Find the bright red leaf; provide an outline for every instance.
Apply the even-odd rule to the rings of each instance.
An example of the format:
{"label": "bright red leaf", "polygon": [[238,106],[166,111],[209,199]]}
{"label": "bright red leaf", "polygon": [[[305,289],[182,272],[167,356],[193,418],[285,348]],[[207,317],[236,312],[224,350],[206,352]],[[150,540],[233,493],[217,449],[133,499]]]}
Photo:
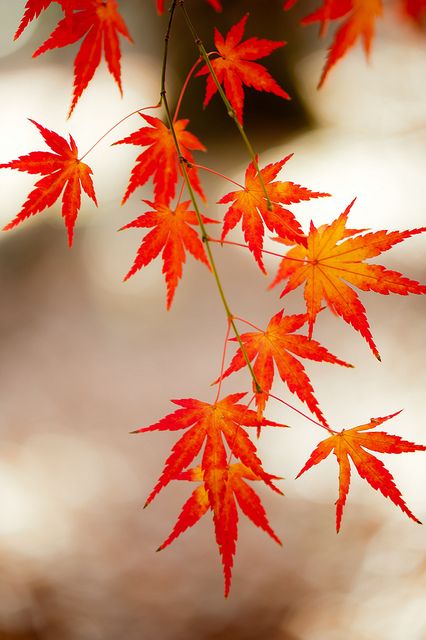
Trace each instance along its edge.
{"label": "bright red leaf", "polygon": [[299,224],[291,211],[283,206],[329,195],[325,193],[315,192],[289,181],[284,182],[275,180],[283,166],[293,155],[289,155],[279,162],[273,163],[268,165],[260,171],[267,193],[272,204],[273,209],[269,210],[263,187],[253,163],[250,163],[245,175],[245,189],[238,191],[230,192],[219,201],[220,204],[233,203],[225,214],[222,239],[234,228],[241,218],[244,237],[261,270],[266,273],[262,256],[264,229],[264,224],[270,231],[278,233],[280,237],[289,239],[294,242],[305,242],[305,237]]}
{"label": "bright red leaf", "polygon": [[424,25],[426,21],[426,0],[402,0],[402,8],[405,15],[415,22],[420,26]]}
{"label": "bright red leaf", "polygon": [[[259,91],[270,92],[285,99],[289,99],[289,95],[281,88],[268,72],[265,67],[253,61],[264,57],[270,54],[275,50],[285,45],[284,41],[274,41],[253,37],[241,43],[248,15],[247,13],[241,21],[232,27],[225,39],[216,28],[214,34],[215,45],[220,57],[211,59],[211,63],[219,82],[223,84],[226,95],[234,110],[239,121],[243,122],[244,91],[243,86],[251,87]],[[204,66],[196,75],[208,75],[204,103],[205,108],[218,89],[210,74],[208,67]]]}
{"label": "bright red leaf", "polygon": [[326,458],[332,451],[335,455],[339,465],[339,497],[336,503],[336,530],[339,531],[344,507],[350,484],[351,467],[348,459],[351,459],[360,476],[368,482],[372,487],[391,499],[394,504],[416,522],[420,523],[407,506],[394,482],[393,477],[380,460],[370,453],[366,449],[381,453],[397,453],[420,451],[426,451],[426,446],[414,444],[399,437],[378,431],[365,431],[372,429],[398,414],[394,413],[385,417],[372,419],[369,423],[336,433],[325,440],[319,443],[297,477]]}
{"label": "bright red leaf", "polygon": [[47,144],[54,153],[46,151],[34,151],[8,163],[0,165],[0,168],[9,168],[34,174],[40,174],[44,176],[35,185],[19,213],[3,230],[8,230],[13,228],[29,217],[38,213],[53,205],[58,199],[62,192],[62,213],[68,233],[69,245],[72,246],[74,226],[81,204],[81,187],[97,205],[95,193],[91,177],[92,171],[88,165],[78,159],[78,150],[74,140],[70,134],[70,143],[56,133],[45,128],[33,120],[29,120],[37,127]]}
{"label": "bright red leaf", "polygon": [[[367,56],[369,55],[374,34],[376,19],[382,15],[383,9],[382,0],[323,0],[321,6],[302,20],[303,25],[319,22],[321,35],[325,35],[329,21],[344,19],[344,21],[335,32],[333,42],[329,50],[328,57],[321,76],[319,87],[323,84],[331,68],[361,39]],[[295,4],[296,0],[291,0],[283,5],[285,9],[289,9]]]}
{"label": "bright red leaf", "polygon": [[195,399],[173,400],[180,408],[149,427],[138,429],[135,433],[158,431],[188,429],[185,433],[175,444],[156,485],[146,501],[146,507],[159,492],[165,486],[188,467],[199,453],[204,442],[205,446],[203,453],[201,466],[204,476],[204,481],[209,486],[214,486],[216,476],[226,468],[228,456],[223,439],[224,437],[231,453],[254,473],[271,486],[270,476],[264,472],[259,459],[256,454],[256,448],[243,427],[273,426],[280,427],[285,426],[265,419],[259,421],[257,414],[238,402],[247,394],[237,393],[228,396],[212,405]]}
{"label": "bright red leaf", "polygon": [[[168,205],[174,196],[180,170],[178,156],[172,134],[169,128],[159,119],[148,115],[139,114],[150,126],[141,128],[130,135],[114,144],[129,144],[149,147],[137,157],[135,166],[132,171],[128,187],[122,201],[123,205],[137,187],[144,185],[151,176],[153,176],[155,200]],[[174,127],[181,154],[189,164],[188,173],[192,186],[198,193],[205,200],[196,169],[189,167],[194,161],[191,151],[196,150],[205,151],[206,149],[196,136],[186,130],[189,120],[185,119],[175,121]]]}
{"label": "bright red leaf", "polygon": [[[148,228],[155,227],[144,237],[132,267],[124,278],[126,280],[157,257],[162,250],[163,267],[167,288],[167,309],[170,308],[177,285],[182,275],[182,269],[186,259],[185,250],[190,252],[194,257],[210,268],[202,241],[200,240],[199,235],[190,225],[197,226],[198,222],[196,213],[189,209],[190,201],[181,203],[174,209],[170,209],[166,204],[145,201],[153,210],[146,212],[122,228]],[[203,223],[215,223],[216,221],[202,215]]]}
{"label": "bright red leaf", "polygon": [[[238,535],[238,516],[237,503],[244,514],[257,526],[269,534],[271,538],[281,545],[281,542],[272,529],[269,524],[266,513],[259,497],[246,480],[257,481],[262,479],[241,463],[237,463],[225,467],[218,473],[214,484],[210,484],[204,480],[204,475],[201,467],[195,467],[180,475],[178,479],[195,481],[202,483],[193,492],[183,507],[174,528],[169,536],[158,550],[162,550],[172,542],[187,529],[195,525],[198,521],[209,509],[213,512],[216,540],[222,560],[225,580],[225,598],[229,593],[233,563]],[[270,481],[279,478],[268,474]]]}
{"label": "bright red leaf", "polygon": [[25,5],[25,11],[14,37],[14,41],[21,35],[31,21],[38,18],[42,11],[46,10],[53,2],[59,3],[64,11],[70,10],[69,9],[70,0],[28,0]]}
{"label": "bright red leaf", "polygon": [[[336,357],[316,341],[294,332],[301,328],[307,321],[307,314],[283,316],[283,310],[272,317],[265,331],[244,333],[240,336],[249,360],[254,361],[253,370],[257,380],[263,392],[255,394],[260,417],[263,413],[274,378],[274,364],[277,369],[281,379],[309,408],[323,424],[327,424],[314,395],[313,388],[302,364],[295,356],[309,359],[319,362],[327,362],[348,367],[352,366]],[[240,347],[222,377],[226,377],[247,365]],[[252,389],[256,392],[254,384]]]}
{"label": "bright red leaf", "polygon": [[121,77],[121,52],[119,40],[119,35],[123,36],[132,43],[132,39],[122,17],[118,11],[117,0],[73,0],[70,10],[66,12],[65,16],[58,24],[50,36],[33,55],[33,58],[51,49],[60,48],[73,44],[84,38],[74,63],[74,92],[69,114],[70,116],[77,102],[93,77],[96,70],[100,63],[103,50],[108,68],[122,94]]}
{"label": "bright red leaf", "polygon": [[426,227],[404,231],[388,231],[384,230],[362,234],[357,230],[346,230],[346,223],[353,201],[340,216],[329,225],[323,225],[318,230],[312,222],[306,246],[300,244],[288,252],[281,263],[276,277],[272,283],[271,287],[286,279],[287,283],[281,295],[286,294],[305,283],[304,294],[307,310],[309,326],[309,337],[312,336],[313,327],[324,300],[333,313],[340,316],[357,330],[366,340],[376,357],[381,359],[372,337],[365,310],[357,294],[346,282],[364,291],[371,291],[387,295],[392,292],[401,295],[426,294],[426,286],[379,265],[365,263],[364,260],[377,256],[410,237],[426,231]]}

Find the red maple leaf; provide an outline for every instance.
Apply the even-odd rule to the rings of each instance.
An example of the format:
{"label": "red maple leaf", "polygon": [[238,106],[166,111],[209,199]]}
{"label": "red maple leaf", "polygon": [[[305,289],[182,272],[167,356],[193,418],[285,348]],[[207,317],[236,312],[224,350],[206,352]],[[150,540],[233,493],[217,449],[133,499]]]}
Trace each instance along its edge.
{"label": "red maple leaf", "polygon": [[74,225],[81,205],[81,187],[97,206],[95,193],[91,177],[92,171],[88,165],[78,159],[78,150],[74,140],[70,134],[70,143],[56,133],[45,128],[33,120],[29,120],[37,127],[47,144],[54,153],[46,151],[34,151],[17,159],[5,164],[0,164],[0,168],[9,168],[27,172],[31,174],[40,174],[44,176],[35,185],[19,213],[3,230],[8,230],[13,228],[29,217],[38,213],[53,205],[63,192],[62,199],[62,213],[68,233],[69,246],[72,246]]}
{"label": "red maple leaf", "polygon": [[[359,39],[363,39],[363,44],[366,55],[369,55],[374,34],[375,22],[383,13],[383,5],[382,0],[323,0],[322,5],[315,11],[304,18],[301,23],[305,25],[317,22],[321,22],[321,35],[325,34],[329,21],[346,18],[336,31],[319,83],[319,88],[323,84],[330,70],[356,43]],[[283,5],[286,10],[294,5],[296,0],[291,0]]]}
{"label": "red maple leaf", "polygon": [[[180,169],[178,156],[172,134],[169,128],[159,119],[148,115],[139,114],[150,126],[141,128],[130,135],[114,144],[131,144],[148,148],[137,157],[135,166],[132,171],[128,187],[122,201],[123,205],[137,187],[144,185],[151,176],[153,176],[155,201],[169,204],[174,195]],[[183,119],[174,122],[174,129],[179,145],[181,154],[189,164],[187,171],[192,185],[201,197],[205,200],[196,169],[190,167],[194,161],[191,151],[196,150],[205,151],[206,149],[196,136],[186,130],[189,120]]]}
{"label": "red maple leaf", "polygon": [[[247,13],[241,20],[231,28],[225,39],[216,28],[214,34],[215,46],[220,57],[211,60],[211,64],[220,83],[223,84],[226,95],[234,110],[239,121],[243,123],[243,114],[244,96],[243,85],[262,91],[270,92],[285,99],[289,99],[289,95],[281,88],[268,72],[265,67],[253,61],[264,57],[270,54],[275,50],[285,45],[284,41],[274,41],[253,37],[241,43],[248,15]],[[218,89],[206,65],[196,75],[207,75],[206,92],[203,104],[205,108]]]}
{"label": "red maple leaf", "polygon": [[54,2],[59,3],[64,11],[69,11],[70,0],[27,0],[25,7],[25,11],[14,37],[14,41],[21,35],[31,21],[38,18],[42,11],[46,10],[51,3]]}
{"label": "red maple leaf", "polygon": [[[251,332],[245,333],[240,336],[249,360],[254,361],[253,370],[262,392],[256,393],[256,388],[253,383],[253,389],[256,395],[259,418],[262,416],[274,378],[274,364],[277,369],[281,379],[309,408],[323,424],[327,424],[315,397],[313,388],[302,364],[295,356],[309,359],[319,362],[327,362],[347,367],[353,366],[339,359],[316,341],[308,338],[303,335],[294,333],[306,323],[308,318],[307,314],[284,316],[282,310],[272,317],[265,331]],[[229,366],[223,374],[222,379],[248,365],[240,347],[233,358]]]}
{"label": "red maple leaf", "polygon": [[415,22],[420,26],[425,25],[426,17],[426,0],[401,0],[403,13],[409,18]]}
{"label": "red maple leaf", "polygon": [[[220,1],[218,0],[207,0],[210,5],[218,12],[222,12],[222,6]],[[163,15],[164,11],[165,0],[157,0],[157,11],[159,15]]]}
{"label": "red maple leaf", "polygon": [[79,99],[93,77],[96,70],[100,63],[103,50],[109,71],[114,78],[122,95],[121,76],[121,52],[119,40],[119,33],[132,43],[132,39],[126,25],[118,10],[117,0],[73,0],[70,10],[66,12],[65,16],[58,24],[47,40],[37,49],[33,55],[35,57],[51,49],[60,48],[73,44],[84,38],[74,63],[74,88],[72,102],[69,113],[70,116]]}
{"label": "red maple leaf", "polygon": [[[125,277],[125,281],[157,257],[162,250],[163,270],[167,286],[167,309],[170,308],[177,285],[182,275],[182,267],[186,260],[185,250],[189,251],[194,257],[202,262],[210,269],[204,247],[197,233],[190,225],[198,225],[196,213],[188,209],[190,201],[180,203],[174,210],[162,203],[145,202],[154,209],[143,214],[129,224],[125,225],[122,229],[135,228],[146,228],[155,227],[144,238],[138,251],[133,265]],[[215,220],[202,216],[203,223],[217,223]]]}
{"label": "red maple leaf", "polygon": [[[229,465],[224,461],[226,466],[217,470],[214,483],[210,483],[205,478],[202,468],[198,466],[179,475],[177,479],[194,481],[202,483],[196,488],[183,506],[172,532],[158,550],[164,549],[187,529],[195,525],[198,521],[209,509],[213,512],[216,540],[222,560],[225,580],[225,598],[229,593],[233,563],[238,535],[238,516],[237,503],[244,514],[258,527],[264,530],[274,540],[281,546],[281,542],[272,529],[269,524],[265,510],[258,495],[246,481],[257,481],[262,479],[241,463]],[[268,474],[269,480],[280,479],[275,476]]]}
{"label": "red maple leaf", "polygon": [[293,155],[289,155],[282,160],[268,165],[260,171],[266,191],[272,205],[272,209],[268,208],[265,192],[254,164],[250,162],[245,175],[245,188],[239,191],[230,192],[219,200],[219,204],[233,202],[225,215],[222,236],[222,241],[241,219],[245,239],[261,270],[266,273],[262,256],[264,225],[271,231],[275,231],[282,238],[286,238],[294,242],[305,242],[305,237],[299,224],[291,211],[282,206],[309,200],[313,198],[328,196],[329,194],[313,191],[289,181],[284,182],[274,180],[284,165]]}
{"label": "red maple leaf", "polygon": [[388,231],[384,230],[360,234],[360,230],[346,230],[347,218],[354,200],[341,215],[329,225],[324,225],[317,229],[312,222],[306,246],[301,244],[288,251],[281,263],[276,277],[270,287],[287,280],[282,296],[305,283],[304,294],[307,310],[309,326],[309,337],[311,337],[316,318],[324,299],[332,311],[361,333],[378,359],[381,359],[372,337],[365,310],[357,294],[346,282],[364,291],[371,291],[387,295],[393,293],[402,295],[426,293],[426,286],[379,265],[365,263],[364,260],[374,257],[412,236],[426,231],[426,227],[404,231]]}
{"label": "red maple leaf", "polygon": [[372,487],[391,499],[394,504],[416,522],[420,523],[406,505],[399,490],[395,485],[393,477],[380,460],[371,454],[366,449],[381,453],[397,453],[420,451],[426,451],[426,446],[415,444],[404,440],[399,437],[378,431],[365,433],[366,431],[375,427],[398,414],[398,412],[385,417],[372,419],[369,423],[350,429],[341,431],[319,443],[297,477],[326,458],[332,451],[336,456],[339,466],[339,497],[336,503],[336,530],[339,531],[344,507],[349,489],[351,469],[349,459],[351,459],[360,476],[368,482]]}
{"label": "red maple leaf", "polygon": [[219,466],[222,470],[227,466],[228,455],[223,441],[223,436],[232,454],[236,457],[253,473],[264,481],[275,490],[277,489],[271,484],[270,477],[263,469],[260,461],[256,454],[256,448],[243,427],[260,426],[271,426],[282,427],[285,426],[265,419],[259,421],[257,414],[238,402],[247,394],[237,393],[228,396],[212,405],[192,398],[171,401],[181,408],[163,418],[157,423],[145,428],[138,429],[133,433],[187,429],[186,433],[176,442],[157,483],[144,505],[147,506],[159,492],[163,488],[187,468],[199,453],[204,442],[205,446],[203,453],[201,466],[204,476],[204,482],[213,487]]}

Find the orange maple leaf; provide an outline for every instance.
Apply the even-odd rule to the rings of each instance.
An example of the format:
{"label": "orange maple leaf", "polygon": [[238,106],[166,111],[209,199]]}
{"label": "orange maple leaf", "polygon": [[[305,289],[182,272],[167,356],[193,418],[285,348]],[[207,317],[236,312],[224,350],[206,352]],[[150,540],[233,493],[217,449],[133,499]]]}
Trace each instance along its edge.
{"label": "orange maple leaf", "polygon": [[68,233],[69,246],[72,246],[74,227],[81,203],[81,187],[97,206],[93,183],[91,178],[92,170],[88,165],[78,159],[78,150],[75,142],[70,134],[70,144],[62,137],[30,119],[33,124],[38,128],[46,143],[54,153],[46,151],[34,151],[17,159],[5,164],[0,164],[0,168],[9,168],[27,172],[31,174],[40,174],[44,176],[35,185],[19,213],[3,230],[8,230],[13,228],[29,217],[38,213],[53,205],[62,193],[62,213]]}
{"label": "orange maple leaf", "polygon": [[[131,268],[124,279],[128,279],[143,267],[147,265],[162,252],[163,266],[167,288],[167,309],[170,308],[177,285],[182,275],[182,267],[186,260],[185,249],[191,253],[194,257],[202,262],[210,269],[204,247],[197,233],[190,225],[198,226],[198,220],[195,212],[188,209],[191,201],[181,202],[174,210],[162,203],[155,203],[145,200],[148,205],[154,209],[143,214],[129,224],[125,225],[122,229],[135,228],[146,228],[155,227],[144,238]],[[218,223],[215,220],[202,216],[203,223]]]}
{"label": "orange maple leaf", "polygon": [[[212,509],[217,544],[221,555],[224,573],[225,585],[225,598],[229,593],[233,563],[238,535],[238,516],[237,503],[244,514],[258,527],[264,530],[274,540],[281,545],[282,543],[270,526],[265,510],[258,495],[245,480],[258,481],[262,479],[241,463],[226,465],[215,474],[215,482],[209,482],[200,465],[179,475],[177,479],[194,481],[203,483],[194,490],[190,497],[183,506],[172,532],[159,548],[158,552],[165,548],[187,529],[195,525],[208,510]],[[267,474],[270,480],[281,478]],[[280,490],[275,487],[276,492]]]}
{"label": "orange maple leaf", "polygon": [[232,454],[236,457],[252,472],[275,490],[277,489],[271,484],[270,477],[263,469],[260,461],[256,454],[256,448],[243,427],[260,426],[284,427],[284,425],[264,419],[259,421],[257,414],[238,402],[247,394],[237,393],[226,397],[212,405],[192,398],[171,401],[181,408],[163,418],[157,423],[145,428],[138,429],[133,433],[187,429],[186,433],[176,442],[157,483],[144,505],[147,506],[159,492],[163,488],[187,468],[199,453],[204,442],[205,446],[203,453],[201,466],[204,476],[204,481],[209,484],[214,483],[218,469],[226,468],[228,455],[223,440],[223,436]]}
{"label": "orange maple leaf", "polygon": [[50,4],[54,2],[59,3],[64,11],[70,10],[69,8],[70,0],[28,0],[25,5],[25,11],[18,28],[14,36],[14,40],[18,39],[22,33],[27,27],[30,22],[38,18],[42,11],[46,10]]}
{"label": "orange maple leaf", "polygon": [[119,40],[119,33],[129,41],[133,42],[122,16],[118,11],[118,5],[116,0],[73,0],[69,10],[58,24],[47,40],[34,52],[33,58],[51,49],[60,48],[73,44],[84,38],[74,63],[74,87],[72,103],[69,112],[70,116],[83,92],[87,87],[100,63],[103,49],[109,71],[114,78],[122,95],[121,74],[121,52]]}
{"label": "orange maple leaf", "polygon": [[319,443],[297,477],[326,458],[332,451],[336,456],[339,466],[339,497],[336,503],[336,530],[339,531],[344,507],[349,489],[351,469],[349,459],[351,459],[360,476],[368,482],[372,487],[391,499],[394,504],[416,522],[420,523],[407,506],[394,482],[393,477],[380,460],[371,454],[366,449],[381,453],[397,453],[420,451],[426,451],[426,446],[415,444],[404,440],[397,436],[378,431],[365,433],[368,429],[372,429],[400,413],[398,412],[385,417],[372,419],[369,423],[346,430],[344,429],[340,432]]}
{"label": "orange maple leaf", "polygon": [[[334,34],[334,39],[329,51],[327,59],[318,86],[321,87],[331,69],[356,43],[358,39],[362,38],[365,52],[368,57],[374,35],[375,21],[383,14],[383,0],[324,0],[321,6],[302,20],[302,25],[321,22],[320,34],[325,35],[329,21],[346,18]],[[295,4],[296,0],[290,0],[284,4],[284,9],[289,9]]]}
{"label": "orange maple leaf", "polygon": [[[284,316],[282,310],[272,317],[265,331],[243,333],[240,337],[243,343],[246,354],[251,362],[256,358],[252,369],[263,392],[256,393],[256,388],[253,383],[253,389],[256,395],[259,418],[262,416],[274,377],[274,362],[282,381],[286,383],[291,392],[296,394],[309,408],[323,424],[327,424],[315,397],[313,388],[302,364],[295,356],[306,358],[319,362],[327,362],[347,367],[353,366],[339,359],[322,346],[317,341],[310,339],[303,335],[294,333],[306,323],[308,318],[307,314]],[[239,347],[229,366],[223,374],[222,379],[248,365]]]}
{"label": "orange maple leaf", "polygon": [[324,225],[317,229],[312,222],[306,247],[300,244],[287,252],[281,263],[276,277],[270,286],[272,287],[283,280],[288,280],[281,297],[305,283],[304,293],[307,309],[309,328],[309,337],[312,337],[313,327],[324,299],[333,313],[340,316],[364,337],[376,357],[381,359],[372,337],[365,309],[356,293],[346,282],[364,291],[371,291],[387,295],[393,293],[402,295],[426,293],[426,286],[379,265],[365,263],[364,260],[374,257],[412,236],[426,231],[426,227],[404,231],[381,231],[359,234],[360,230],[349,230],[344,227],[354,200],[339,217],[329,225]]}
{"label": "orange maple leaf", "polygon": [[[137,157],[135,166],[132,171],[128,187],[122,201],[123,205],[137,187],[144,185],[151,176],[153,176],[155,201],[169,204],[174,195],[180,169],[178,156],[172,134],[169,128],[159,119],[148,115],[139,114],[150,126],[141,128],[130,135],[114,144],[132,144],[138,146],[148,146],[148,148]],[[196,136],[186,130],[189,120],[181,119],[174,122],[174,129],[182,157],[188,162],[188,173],[192,186],[205,201],[205,197],[199,181],[197,170],[190,167],[194,161],[191,151],[196,150],[205,151],[206,149]]]}
{"label": "orange maple leaf", "polygon": [[329,196],[327,193],[315,192],[289,181],[284,182],[274,180],[284,165],[292,156],[292,154],[278,162],[270,164],[260,170],[264,185],[273,208],[269,210],[264,190],[253,162],[249,164],[245,176],[245,188],[239,191],[230,192],[219,201],[219,205],[234,201],[225,215],[222,236],[222,241],[241,219],[245,239],[261,270],[266,273],[262,257],[264,230],[264,223],[269,230],[278,233],[280,237],[302,243],[306,241],[300,225],[291,211],[282,206],[309,200],[313,198]]}
{"label": "orange maple leaf", "polygon": [[[234,110],[239,121],[243,123],[243,116],[244,96],[243,85],[262,91],[269,92],[286,99],[290,99],[289,95],[281,88],[268,72],[265,67],[253,61],[264,57],[286,44],[282,41],[274,41],[253,37],[241,43],[248,15],[247,13],[242,19],[230,29],[225,39],[216,28],[214,34],[215,46],[220,57],[211,60],[211,64],[219,81],[224,87],[225,93]],[[206,92],[203,106],[206,107],[217,90],[216,85],[210,74],[208,67],[204,66],[196,75],[207,75]]]}

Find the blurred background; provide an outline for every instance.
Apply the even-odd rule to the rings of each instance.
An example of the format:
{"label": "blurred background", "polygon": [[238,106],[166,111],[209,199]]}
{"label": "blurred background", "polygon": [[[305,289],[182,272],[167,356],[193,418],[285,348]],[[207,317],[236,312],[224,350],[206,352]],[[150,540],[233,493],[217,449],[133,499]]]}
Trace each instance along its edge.
{"label": "blurred background", "polygon": [[[70,252],[58,205],[0,236],[0,423],[0,640],[11,640],[347,640],[426,640],[426,532],[354,474],[341,532],[335,536],[334,502],[337,496],[337,466],[334,456],[295,482],[294,478],[324,432],[281,405],[270,403],[269,417],[292,426],[284,432],[263,432],[258,445],[266,470],[283,477],[284,499],[257,486],[274,529],[284,542],[281,549],[242,516],[231,595],[224,601],[221,569],[210,514],[161,554],[154,551],[168,535],[191,488],[186,482],[169,486],[145,512],[141,509],[176,438],[173,434],[128,435],[129,430],[148,425],[174,409],[168,398],[196,397],[206,401],[215,400],[209,385],[218,374],[226,321],[214,284],[204,267],[189,257],[170,312],[165,312],[165,288],[159,260],[123,284],[142,237],[136,229],[117,234],[116,230],[143,212],[142,197],[151,198],[151,187],[139,189],[124,207],[119,206],[138,150],[126,145],[111,149],[109,145],[142,125],[137,115],[112,132],[86,159],[93,169],[99,209],[84,197],[73,248]],[[233,1],[222,15],[216,15],[205,1],[195,0],[187,5],[209,50],[214,24],[224,33],[249,10],[246,34],[289,42],[264,62],[293,101],[246,91],[247,132],[265,164],[294,152],[284,177],[334,197],[292,208],[307,230],[311,217],[318,225],[332,220],[358,195],[350,220],[353,227],[400,229],[424,226],[426,193],[426,39],[390,5],[379,25],[369,65],[358,46],[334,69],[321,92],[316,87],[327,49],[314,27],[300,28],[297,21],[315,5],[305,1],[286,15],[279,2]],[[103,64],[67,122],[75,47],[53,51],[33,61],[30,55],[51,32],[61,15],[55,4],[13,44],[12,38],[24,9],[24,0],[0,0],[0,163],[45,146],[29,117],[64,135],[71,131],[83,153],[113,124],[129,112],[157,102],[165,18],[156,17],[154,1],[119,3],[136,45],[123,44],[123,100]],[[377,362],[360,336],[327,311],[320,315],[315,336],[336,355],[356,365],[353,371],[309,362],[306,366],[325,416],[335,428],[351,427],[404,408],[386,427],[409,440],[425,443],[425,300],[420,298],[361,294],[383,362]],[[210,151],[201,161],[241,182],[249,159],[217,96],[203,113],[203,78],[192,82],[180,112]],[[233,312],[263,327],[282,304],[246,251],[226,247],[214,249]],[[414,513],[423,521],[426,517],[426,466],[421,454],[382,457]],[[426,283],[425,238],[418,236],[382,255],[380,263]],[[168,88],[173,103],[196,54],[183,23],[177,18],[171,45]],[[1,225],[15,217],[35,180],[25,173],[0,171]],[[209,203],[204,214],[219,218],[225,210],[214,204],[230,187],[210,175],[203,179]],[[226,382],[225,393],[249,389],[248,376],[244,372]],[[288,313],[304,311],[300,291],[285,301]],[[299,409],[304,407],[278,383],[274,391]],[[276,258],[266,261],[271,275],[276,273]]]}

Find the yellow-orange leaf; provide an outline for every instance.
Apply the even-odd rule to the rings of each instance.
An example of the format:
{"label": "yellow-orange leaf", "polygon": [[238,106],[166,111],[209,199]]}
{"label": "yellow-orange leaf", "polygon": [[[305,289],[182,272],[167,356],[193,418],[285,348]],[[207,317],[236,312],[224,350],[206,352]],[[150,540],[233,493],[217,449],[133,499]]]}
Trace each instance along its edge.
{"label": "yellow-orange leaf", "polygon": [[340,530],[342,515],[349,489],[351,473],[350,459],[352,461],[360,476],[364,479],[375,489],[380,491],[385,497],[389,497],[407,516],[416,522],[420,523],[407,506],[394,482],[393,477],[380,460],[371,454],[366,449],[381,453],[397,453],[420,451],[426,451],[426,446],[414,444],[397,436],[378,431],[369,431],[398,414],[398,412],[385,417],[372,419],[369,423],[336,433],[325,440],[319,443],[297,477],[326,458],[332,451],[335,455],[339,465],[339,495],[336,505],[336,531]]}
{"label": "yellow-orange leaf", "polygon": [[309,324],[309,337],[311,337],[316,318],[324,299],[330,309],[361,333],[378,359],[381,359],[372,337],[365,310],[356,292],[348,285],[350,284],[364,291],[371,291],[387,295],[391,293],[402,295],[426,293],[426,286],[379,265],[365,263],[364,260],[374,257],[412,236],[426,231],[426,227],[404,231],[380,231],[361,234],[359,230],[346,228],[347,218],[353,203],[330,225],[324,225],[317,229],[312,222],[310,232],[307,238],[307,247],[301,244],[289,250],[281,263],[276,277],[272,283],[271,287],[284,280],[288,281],[281,295],[285,295],[303,284]]}
{"label": "yellow-orange leaf", "polygon": [[[245,349],[246,356],[254,362],[253,369],[257,381],[262,389],[262,393],[256,393],[256,402],[261,418],[274,378],[274,366],[276,367],[282,381],[286,383],[291,392],[296,394],[309,408],[323,424],[327,424],[314,393],[311,383],[302,363],[298,358],[307,358],[315,361],[332,363],[348,367],[352,366],[336,357],[316,341],[295,332],[307,322],[307,314],[284,316],[282,310],[272,317],[265,331],[244,333],[240,337]],[[223,378],[243,368],[247,363],[240,347],[223,375]]]}

